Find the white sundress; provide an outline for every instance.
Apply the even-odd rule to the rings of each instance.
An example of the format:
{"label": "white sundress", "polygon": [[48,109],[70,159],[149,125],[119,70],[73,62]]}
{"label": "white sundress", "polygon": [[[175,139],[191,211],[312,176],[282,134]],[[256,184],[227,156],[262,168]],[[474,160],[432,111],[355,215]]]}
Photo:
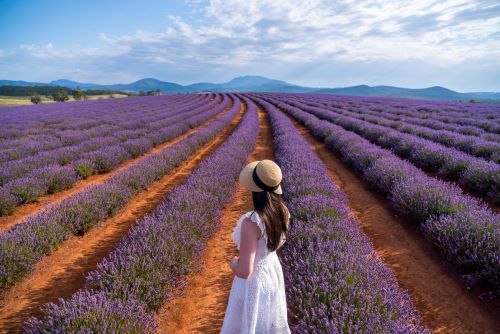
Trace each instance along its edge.
{"label": "white sundress", "polygon": [[[257,224],[263,233],[262,237],[257,240],[257,247],[252,272],[248,278],[244,279],[237,276],[234,277],[225,314],[223,325],[220,334],[274,334],[291,333],[287,321],[287,311],[283,273],[280,261],[275,251],[270,251],[267,247],[267,236],[265,232],[265,226],[256,211],[249,211],[240,217],[232,234],[232,238],[239,251],[240,243],[241,224],[244,218],[248,217]],[[279,247],[285,242],[283,237]]]}

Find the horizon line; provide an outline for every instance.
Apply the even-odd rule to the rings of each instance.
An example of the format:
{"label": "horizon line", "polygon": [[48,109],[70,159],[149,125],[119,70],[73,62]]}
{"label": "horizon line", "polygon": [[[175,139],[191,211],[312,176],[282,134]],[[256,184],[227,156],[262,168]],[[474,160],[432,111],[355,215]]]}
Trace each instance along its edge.
{"label": "horizon line", "polygon": [[271,78],[261,75],[250,75],[246,74],[233,77],[232,79],[222,82],[198,81],[187,84],[183,84],[173,81],[163,81],[165,80],[152,77],[143,77],[130,82],[99,83],[95,82],[83,82],[75,79],[61,78],[45,82],[32,81],[23,79],[0,79],[0,81],[21,81],[29,83],[36,83],[49,84],[55,81],[65,80],[83,84],[90,84],[102,86],[115,85],[125,85],[134,83],[138,81],[151,79],[167,83],[171,83],[183,86],[188,86],[201,83],[220,84],[226,83],[237,78],[248,77],[259,77],[275,81],[281,81],[293,86],[315,89],[337,89],[357,87],[362,86],[366,86],[371,88],[376,87],[391,87],[415,90],[433,88],[444,88],[459,93],[500,93],[500,89],[495,91],[495,90],[486,91],[482,90],[468,91],[460,91],[440,85],[430,85],[430,86],[414,88],[387,84],[379,84],[373,85],[363,84],[359,84],[348,86],[306,86],[293,83],[280,79]]}

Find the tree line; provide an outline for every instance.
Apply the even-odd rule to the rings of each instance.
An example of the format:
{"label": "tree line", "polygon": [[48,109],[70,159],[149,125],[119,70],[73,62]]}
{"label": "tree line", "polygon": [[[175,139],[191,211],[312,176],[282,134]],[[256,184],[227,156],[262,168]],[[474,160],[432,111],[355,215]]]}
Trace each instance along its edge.
{"label": "tree line", "polygon": [[138,95],[141,96],[154,96],[161,95],[161,93],[160,89],[154,89],[156,90],[152,90],[146,91],[140,90]]}
{"label": "tree line", "polygon": [[71,95],[76,100],[82,100],[87,99],[87,96],[98,95],[104,95],[121,94],[129,96],[133,94],[124,92],[112,90],[99,90],[93,89],[81,90],[80,88],[72,89],[60,86],[0,86],[0,95],[7,96],[31,96],[31,103],[37,104],[42,102],[42,96],[45,96],[58,102],[68,101]]}
{"label": "tree line", "polygon": [[130,96],[134,95],[145,96],[152,96],[161,95],[162,93],[159,89],[144,91],[141,90],[138,94],[136,93],[125,92],[113,90],[105,90],[93,89],[81,90],[79,87],[75,89],[71,89],[67,87],[57,86],[0,86],[0,95],[7,96],[31,96],[31,102],[37,104],[42,102],[42,97],[44,96],[57,102],[63,102],[68,101],[71,96],[72,96],[74,100],[86,100],[87,96],[98,95],[108,95],[113,98],[113,94],[120,94]]}
{"label": "tree line", "polygon": [[36,93],[42,95],[51,95],[59,91],[63,91],[70,95],[74,94],[75,91],[79,91],[83,92],[87,95],[102,95],[117,94],[130,95],[130,93],[123,92],[115,90],[99,90],[93,89],[81,90],[80,88],[72,89],[67,87],[57,86],[0,86],[0,95],[7,96],[29,96]]}

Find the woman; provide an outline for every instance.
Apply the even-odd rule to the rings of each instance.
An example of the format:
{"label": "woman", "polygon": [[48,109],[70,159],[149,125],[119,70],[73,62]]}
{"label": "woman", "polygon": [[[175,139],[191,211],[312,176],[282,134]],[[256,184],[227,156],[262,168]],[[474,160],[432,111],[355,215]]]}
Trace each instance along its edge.
{"label": "woman", "polygon": [[230,266],[235,275],[232,285],[221,333],[226,334],[242,333],[240,334],[291,333],[287,321],[287,311],[282,267],[275,251],[284,244],[289,232],[289,223],[290,215],[281,198],[282,191],[280,183],[282,179],[282,174],[278,165],[269,159],[250,163],[241,171],[239,179],[244,188],[252,192],[253,210],[242,215],[237,222],[232,237],[239,251],[239,256],[235,256],[230,262]]}

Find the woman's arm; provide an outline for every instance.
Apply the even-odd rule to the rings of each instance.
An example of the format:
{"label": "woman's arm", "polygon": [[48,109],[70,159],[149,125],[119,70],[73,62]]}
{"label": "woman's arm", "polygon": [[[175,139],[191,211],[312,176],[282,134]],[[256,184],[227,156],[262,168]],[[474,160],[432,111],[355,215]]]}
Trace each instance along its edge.
{"label": "woman's arm", "polygon": [[249,218],[245,218],[242,222],[241,230],[240,245],[240,250],[239,257],[236,257],[231,261],[230,266],[236,276],[245,279],[249,277],[252,272],[253,266],[256,250],[257,244],[257,240],[260,236],[261,232],[260,228],[253,222]]}

